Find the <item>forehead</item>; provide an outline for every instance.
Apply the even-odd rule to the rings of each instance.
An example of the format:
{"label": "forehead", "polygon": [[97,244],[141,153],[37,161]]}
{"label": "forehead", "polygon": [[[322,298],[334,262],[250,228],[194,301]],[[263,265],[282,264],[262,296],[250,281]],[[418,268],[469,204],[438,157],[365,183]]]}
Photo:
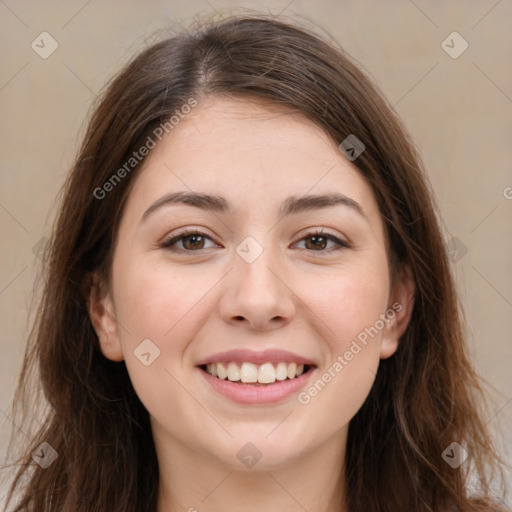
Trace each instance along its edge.
{"label": "forehead", "polygon": [[371,189],[354,165],[343,156],[334,141],[319,127],[299,112],[270,103],[244,99],[215,98],[206,99],[180,120],[169,133],[149,154],[136,178],[129,202],[147,202],[173,190],[206,191],[230,197],[233,204],[242,199],[265,200],[265,204],[293,194],[297,195],[338,192],[351,196],[371,209],[376,207]]}
{"label": "forehead", "polygon": [[[208,98],[205,103],[198,106],[177,125],[170,133],[159,149],[163,152],[172,151],[176,157],[182,154],[208,160],[214,160],[218,163],[228,161],[232,164],[241,163],[239,168],[229,167],[234,171],[250,173],[251,169],[286,167],[282,164],[290,157],[319,161],[332,161],[332,155],[328,150],[332,144],[325,132],[315,125],[302,114],[275,104],[238,99]],[[158,151],[152,157],[158,157]]]}

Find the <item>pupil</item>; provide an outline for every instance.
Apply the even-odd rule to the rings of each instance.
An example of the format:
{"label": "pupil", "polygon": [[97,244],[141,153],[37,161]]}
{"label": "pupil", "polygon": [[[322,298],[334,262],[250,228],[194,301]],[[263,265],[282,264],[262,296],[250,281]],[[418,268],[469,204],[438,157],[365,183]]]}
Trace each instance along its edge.
{"label": "pupil", "polygon": [[318,248],[319,247],[321,246],[323,248],[325,245],[325,237],[321,236],[311,236],[310,239],[313,245]]}
{"label": "pupil", "polygon": [[192,243],[187,245],[191,245],[195,247],[196,247],[198,243],[198,239],[200,239],[203,237],[200,235],[190,235],[184,239],[187,241],[193,240],[192,241]]}

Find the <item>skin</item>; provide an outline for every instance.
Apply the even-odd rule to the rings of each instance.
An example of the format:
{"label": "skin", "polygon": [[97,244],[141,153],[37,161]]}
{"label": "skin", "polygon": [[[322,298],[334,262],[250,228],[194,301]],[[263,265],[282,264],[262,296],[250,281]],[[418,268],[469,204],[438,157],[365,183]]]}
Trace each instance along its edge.
{"label": "skin", "polygon": [[[390,284],[384,229],[373,191],[353,165],[321,129],[302,116],[265,103],[211,98],[197,106],[149,155],[130,192],[118,232],[109,287],[97,276],[88,307],[104,356],[115,361],[125,361],[136,392],[149,412],[161,476],[157,511],[304,511],[347,510],[343,504],[343,466],[349,421],[360,408],[372,387],[380,359],[392,356],[409,321],[415,288],[406,271]],[[195,367],[198,361],[217,352],[244,347],[254,350],[281,348],[315,360],[317,367],[309,380],[310,386],[344,353],[363,330],[372,325],[397,301],[402,307],[351,361],[308,404],[301,404],[295,395],[275,405],[240,405],[215,392]],[[158,209],[141,221],[144,212],[163,195],[182,190],[222,195],[234,205],[231,213],[208,212],[189,205],[175,204]],[[366,216],[342,204],[279,218],[279,206],[289,195],[321,194],[336,191],[358,202]],[[245,262],[235,249],[249,235],[263,247],[263,253],[252,263]],[[151,339],[161,354],[147,367],[133,353],[143,339]],[[210,238],[183,239],[175,244],[176,253],[158,244],[188,227],[196,228]],[[237,458],[237,452],[250,441],[263,456],[249,469]],[[346,249],[331,241],[315,246],[307,235],[317,227],[350,244]],[[341,475],[341,496],[336,496],[337,476]]]}

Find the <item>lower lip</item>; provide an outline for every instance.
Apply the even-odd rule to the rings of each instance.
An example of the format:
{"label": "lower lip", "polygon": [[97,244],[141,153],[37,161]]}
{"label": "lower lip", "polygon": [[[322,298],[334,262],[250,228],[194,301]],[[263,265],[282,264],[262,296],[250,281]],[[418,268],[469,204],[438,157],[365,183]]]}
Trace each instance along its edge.
{"label": "lower lip", "polygon": [[243,404],[262,404],[275,403],[284,400],[297,392],[303,387],[314,371],[314,368],[310,368],[307,372],[296,378],[289,380],[280,381],[262,386],[257,386],[235,383],[212,376],[202,369],[198,368],[199,371],[210,385],[218,392],[235,402]]}

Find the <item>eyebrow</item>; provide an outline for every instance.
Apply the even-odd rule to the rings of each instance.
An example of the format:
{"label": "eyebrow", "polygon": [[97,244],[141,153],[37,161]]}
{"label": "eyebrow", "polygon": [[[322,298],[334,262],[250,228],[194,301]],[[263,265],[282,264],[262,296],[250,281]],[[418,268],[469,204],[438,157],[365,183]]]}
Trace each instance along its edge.
{"label": "eyebrow", "polygon": [[[302,212],[342,205],[350,208],[356,212],[367,220],[367,217],[361,205],[354,200],[340,193],[332,193],[330,194],[297,196],[293,195],[286,198],[283,202],[280,208],[280,214],[282,217],[300,213]],[[197,192],[190,192],[180,191],[165,195],[154,202],[143,214],[141,221],[146,219],[161,208],[175,204],[183,204],[195,207],[206,211],[210,211],[220,213],[228,213],[232,210],[232,206],[228,200],[222,196],[206,194]]]}

